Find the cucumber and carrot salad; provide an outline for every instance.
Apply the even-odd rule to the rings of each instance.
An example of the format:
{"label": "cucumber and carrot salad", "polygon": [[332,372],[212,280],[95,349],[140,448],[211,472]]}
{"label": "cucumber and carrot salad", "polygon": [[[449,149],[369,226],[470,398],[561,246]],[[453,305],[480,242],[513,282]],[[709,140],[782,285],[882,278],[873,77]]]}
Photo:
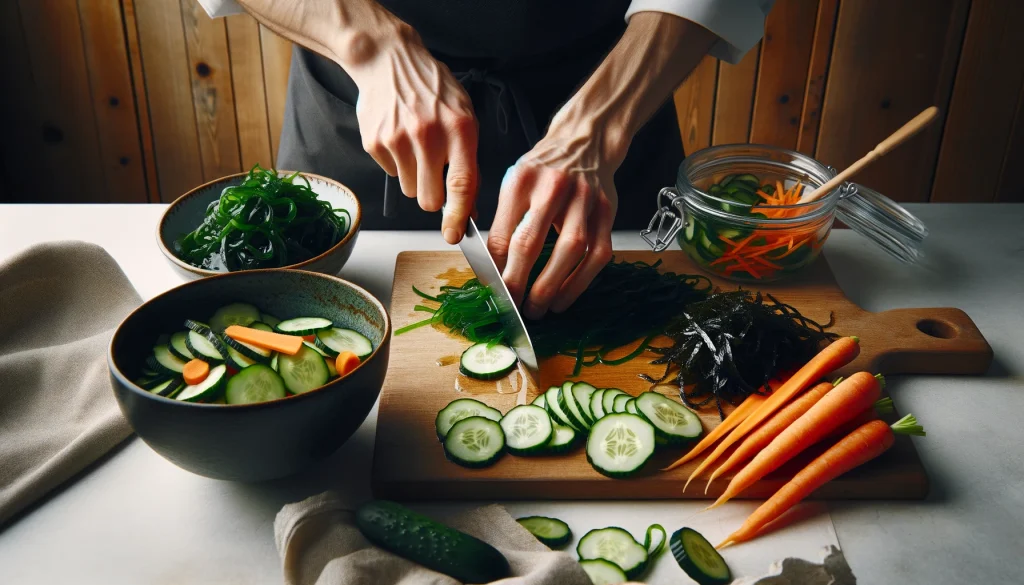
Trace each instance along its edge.
{"label": "cucumber and carrot salad", "polygon": [[269,401],[314,390],[324,385],[334,378],[348,374],[373,352],[373,345],[367,337],[354,330],[335,326],[331,320],[320,317],[298,317],[283,321],[247,303],[232,303],[217,310],[207,322],[185,319],[181,331],[159,336],[136,381],[138,385],[154,394],[181,401],[222,404],[247,404]]}

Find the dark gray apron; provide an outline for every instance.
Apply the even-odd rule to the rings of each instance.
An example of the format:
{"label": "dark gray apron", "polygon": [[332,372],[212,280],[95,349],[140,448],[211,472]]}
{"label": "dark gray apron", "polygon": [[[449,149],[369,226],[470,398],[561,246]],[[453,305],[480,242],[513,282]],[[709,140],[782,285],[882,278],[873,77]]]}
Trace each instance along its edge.
{"label": "dark gray apron", "polygon": [[[581,2],[574,0],[547,1],[443,0],[432,2],[394,0],[382,3],[417,30],[436,58],[448,66],[470,95],[479,124],[480,189],[477,204],[480,226],[486,230],[494,216],[500,184],[505,172],[542,137],[551,117],[587,78],[622,33],[627,2]],[[362,148],[355,110],[358,89],[337,63],[297,46],[293,55],[277,168],[313,172],[339,180],[357,193],[363,209],[363,229],[440,229],[440,214],[421,211],[415,200],[399,196],[394,218],[383,215],[385,173]],[[675,182],[676,169],[684,157],[674,108],[670,99],[635,137],[625,160],[614,177],[620,201],[614,229],[638,229],[646,227],[654,210],[658,189]],[[547,12],[544,22],[566,23],[565,18],[576,18],[578,26],[535,27],[537,13]],[[461,15],[454,23],[439,6],[452,8]],[[478,21],[488,14],[493,21],[492,34]],[[564,14],[551,15],[553,4]],[[576,31],[574,39],[565,34],[566,29]],[[429,6],[431,11],[415,12]]]}

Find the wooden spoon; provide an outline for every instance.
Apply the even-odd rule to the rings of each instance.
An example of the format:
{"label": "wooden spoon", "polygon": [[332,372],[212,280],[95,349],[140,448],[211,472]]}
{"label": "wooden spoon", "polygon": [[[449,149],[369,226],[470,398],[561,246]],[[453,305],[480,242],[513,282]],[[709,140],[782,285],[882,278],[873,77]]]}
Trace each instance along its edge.
{"label": "wooden spoon", "polygon": [[808,203],[830,192],[874,161],[887,153],[895,147],[916,134],[928,125],[936,116],[939,108],[932,106],[923,111],[880,143],[871,151],[817,189],[801,198],[797,203]]}

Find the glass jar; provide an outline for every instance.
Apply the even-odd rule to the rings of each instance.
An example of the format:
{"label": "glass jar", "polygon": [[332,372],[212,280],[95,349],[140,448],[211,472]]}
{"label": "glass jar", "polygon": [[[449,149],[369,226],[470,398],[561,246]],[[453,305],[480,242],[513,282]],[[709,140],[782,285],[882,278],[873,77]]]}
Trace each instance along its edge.
{"label": "glass jar", "polygon": [[848,182],[809,203],[800,201],[836,175],[836,170],[798,152],[767,145],[736,144],[711,147],[692,154],[680,165],[675,186],[662,189],[658,196],[658,212],[641,235],[655,251],[665,250],[674,239],[695,263],[710,274],[741,282],[769,282],[799,271],[817,260],[836,217],[904,262],[915,262],[921,257],[919,246],[928,233],[923,223],[893,201],[868,188]]}

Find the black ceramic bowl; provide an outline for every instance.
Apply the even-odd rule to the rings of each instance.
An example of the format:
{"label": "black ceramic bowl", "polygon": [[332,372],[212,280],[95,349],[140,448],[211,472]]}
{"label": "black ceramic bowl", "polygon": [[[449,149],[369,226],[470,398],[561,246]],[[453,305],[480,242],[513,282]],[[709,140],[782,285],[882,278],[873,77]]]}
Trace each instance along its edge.
{"label": "black ceramic bowl", "polygon": [[[388,365],[391,328],[386,308],[366,290],[339,278],[300,270],[253,270],[215,276],[193,281],[168,291],[143,304],[123,321],[113,336],[108,352],[108,362],[114,391],[121,410],[140,438],[158,453],[183,469],[212,478],[253,482],[286,476],[330,455],[348,439],[367,416],[378,396]],[[181,330],[186,318],[206,319],[219,307],[234,302],[248,302],[282,319],[308,315],[327,317],[338,325],[356,330],[369,338],[376,349],[352,373],[307,393],[252,405],[221,405],[183,402],[154,395],[133,383],[159,334]]]}

